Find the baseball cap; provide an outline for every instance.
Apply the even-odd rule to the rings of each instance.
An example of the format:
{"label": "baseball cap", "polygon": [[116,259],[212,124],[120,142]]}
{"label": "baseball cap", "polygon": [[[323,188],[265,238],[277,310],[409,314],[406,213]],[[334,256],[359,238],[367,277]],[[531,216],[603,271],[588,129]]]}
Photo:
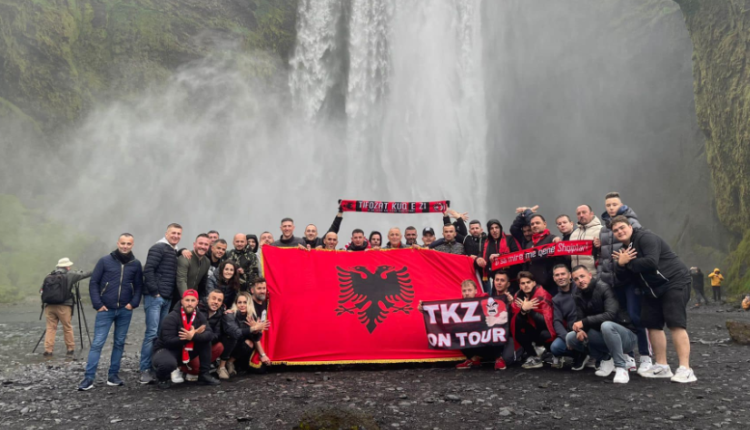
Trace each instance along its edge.
{"label": "baseball cap", "polygon": [[434,229],[430,227],[426,227],[425,229],[424,227],[422,234],[424,235],[422,236],[427,235],[429,234],[434,236],[435,234]]}

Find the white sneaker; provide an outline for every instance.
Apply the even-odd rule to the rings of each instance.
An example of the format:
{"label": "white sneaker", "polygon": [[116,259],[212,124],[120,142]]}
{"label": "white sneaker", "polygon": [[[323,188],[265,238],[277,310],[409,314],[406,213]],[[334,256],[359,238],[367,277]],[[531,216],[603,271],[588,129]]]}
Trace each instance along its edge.
{"label": "white sneaker", "polygon": [[608,360],[603,360],[600,364],[599,369],[595,372],[596,376],[604,377],[608,377],[615,369],[613,358]]}
{"label": "white sneaker", "polygon": [[184,381],[182,374],[182,373],[179,369],[175,369],[171,374],[171,381],[176,384],[183,383]]}
{"label": "white sneaker", "polygon": [[665,364],[664,365],[656,363],[652,365],[649,369],[643,372],[639,372],[640,376],[647,378],[660,379],[667,378],[671,378],[674,376],[669,366]]}
{"label": "white sneaker", "polygon": [[185,379],[189,382],[194,382],[198,380],[199,376],[200,375],[195,375],[187,373],[185,376]]}
{"label": "white sneaker", "polygon": [[672,382],[684,383],[688,383],[698,381],[692,369],[690,369],[680,366],[676,371],[674,376],[671,379]]}
{"label": "white sneaker", "polygon": [[537,356],[541,358],[545,351],[546,351],[544,347],[534,345],[534,347],[537,353]]}
{"label": "white sneaker", "polygon": [[640,364],[637,371],[638,374],[641,374],[647,371],[651,368],[653,364],[650,356],[641,356],[639,359]]}
{"label": "white sneaker", "polygon": [[615,372],[616,372],[613,382],[616,383],[623,384],[627,384],[629,381],[629,372],[627,369],[623,368],[616,368]]}
{"label": "white sneaker", "polygon": [[558,369],[562,369],[564,366],[564,357],[553,357],[553,361],[551,365],[552,368]]}
{"label": "white sneaker", "polygon": [[636,371],[637,367],[636,368],[636,363],[634,358],[630,356],[626,356],[627,360],[626,365],[627,370],[631,372],[632,372]]}

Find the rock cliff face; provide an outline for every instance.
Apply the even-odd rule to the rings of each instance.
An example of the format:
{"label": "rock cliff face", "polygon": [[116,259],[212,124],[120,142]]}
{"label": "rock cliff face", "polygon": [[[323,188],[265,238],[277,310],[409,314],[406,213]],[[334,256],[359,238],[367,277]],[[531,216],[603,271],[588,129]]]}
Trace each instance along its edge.
{"label": "rock cliff face", "polygon": [[261,49],[273,51],[285,58],[293,47],[296,6],[296,0],[0,0],[0,116],[11,116],[29,123],[35,128],[48,133],[57,127],[76,121],[97,98],[126,96],[168,76],[176,68],[188,61],[199,58],[218,43],[239,44],[244,50]]}

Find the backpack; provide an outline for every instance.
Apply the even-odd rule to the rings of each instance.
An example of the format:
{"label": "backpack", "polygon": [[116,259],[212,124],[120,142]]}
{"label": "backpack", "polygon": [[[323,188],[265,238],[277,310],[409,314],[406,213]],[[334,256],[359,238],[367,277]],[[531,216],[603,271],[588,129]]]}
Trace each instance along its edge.
{"label": "backpack", "polygon": [[41,295],[42,303],[55,305],[56,304],[63,304],[72,298],[72,294],[70,289],[67,284],[67,278],[66,273],[53,272],[45,277],[41,290]]}

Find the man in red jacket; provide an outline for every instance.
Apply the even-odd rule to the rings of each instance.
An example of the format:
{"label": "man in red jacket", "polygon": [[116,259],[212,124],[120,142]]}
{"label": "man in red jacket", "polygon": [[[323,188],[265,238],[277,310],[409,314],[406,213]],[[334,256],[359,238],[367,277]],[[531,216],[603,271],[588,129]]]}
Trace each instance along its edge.
{"label": "man in red jacket", "polygon": [[511,331],[513,338],[529,355],[522,367],[526,369],[542,368],[543,364],[534,345],[547,349],[556,336],[553,323],[554,315],[551,295],[544,289],[537,285],[534,276],[531,272],[523,271],[518,274],[520,287],[511,305],[513,316],[511,320]]}

